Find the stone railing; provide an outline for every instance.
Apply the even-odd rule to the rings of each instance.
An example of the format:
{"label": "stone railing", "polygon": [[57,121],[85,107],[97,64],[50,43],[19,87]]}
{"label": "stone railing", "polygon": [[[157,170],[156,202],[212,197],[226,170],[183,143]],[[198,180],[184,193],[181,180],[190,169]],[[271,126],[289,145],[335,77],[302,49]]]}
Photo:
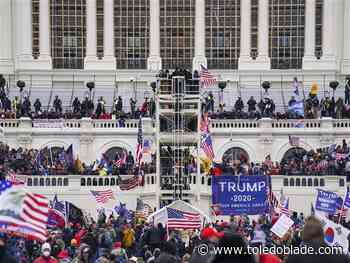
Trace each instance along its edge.
{"label": "stone railing", "polygon": [[233,129],[238,129],[253,128],[257,128],[259,127],[259,123],[258,121],[250,120],[242,120],[224,119],[215,119],[211,120],[211,127],[215,129],[219,129],[221,128],[226,129],[224,128]]}
{"label": "stone railing", "polygon": [[18,119],[0,119],[0,127],[5,128],[5,129],[8,128],[18,128],[20,123],[20,120]]}
{"label": "stone railing", "polygon": [[134,129],[138,127],[138,120],[127,120],[125,121],[125,125],[124,127],[120,127],[118,124],[118,120],[94,120],[92,121],[94,129],[95,128],[102,129],[106,129],[125,128],[132,128]]}
{"label": "stone railing", "polygon": [[320,128],[321,126],[321,121],[318,119],[306,119],[304,120],[273,120],[272,123],[272,128],[280,128],[278,129],[284,128],[288,128],[286,129],[293,128],[305,128],[309,129],[316,128]]}

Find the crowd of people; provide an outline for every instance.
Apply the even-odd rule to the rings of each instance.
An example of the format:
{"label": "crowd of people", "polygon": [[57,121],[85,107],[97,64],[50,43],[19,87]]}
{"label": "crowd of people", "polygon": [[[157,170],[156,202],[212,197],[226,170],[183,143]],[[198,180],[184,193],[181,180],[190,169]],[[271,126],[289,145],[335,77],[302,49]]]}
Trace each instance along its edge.
{"label": "crowd of people", "polygon": [[[5,175],[7,170],[11,170],[17,174],[24,175],[98,175],[102,176],[111,175],[129,175],[138,172],[139,168],[131,152],[125,153],[116,152],[113,157],[109,157],[105,154],[99,159],[90,164],[80,161],[79,157],[75,158],[74,159],[73,154],[69,148],[65,150],[63,147],[56,147],[52,148],[46,147],[42,149],[26,149],[22,148],[12,149],[6,144],[0,143],[0,170],[3,175]],[[146,173],[155,173],[155,157],[153,154],[149,163],[141,162],[141,169]],[[118,160],[122,162],[119,164]]]}
{"label": "crowd of people", "polygon": [[258,102],[254,96],[251,96],[245,104],[242,98],[238,97],[234,104],[233,110],[227,110],[227,107],[221,107],[215,112],[215,101],[213,93],[209,92],[202,103],[202,109],[210,113],[211,118],[216,119],[259,119],[263,117],[267,117],[275,119],[313,119],[321,117],[330,117],[340,119],[345,119],[350,118],[350,104],[348,99],[346,104],[343,98],[339,97],[337,100],[334,96],[330,97],[327,93],[325,96],[320,102],[317,95],[310,93],[308,97],[303,102],[303,113],[297,112],[293,109],[293,105],[298,102],[295,96],[292,96],[285,107],[285,112],[277,112],[275,103],[272,98],[266,96]]}
{"label": "crowd of people", "polygon": [[266,156],[265,160],[260,163],[249,162],[246,155],[242,153],[238,158],[224,157],[222,163],[213,163],[210,174],[218,176],[223,174],[232,175],[297,175],[311,175],[315,176],[326,175],[337,175],[350,176],[350,149],[348,144],[344,138],[341,145],[332,144],[328,147],[307,151],[301,148],[296,147],[280,162],[272,162],[270,155]]}
{"label": "crowd of people", "polygon": [[[98,98],[96,103],[88,94],[82,101],[77,96],[68,107],[63,105],[61,98],[57,95],[55,97],[52,104],[47,107],[42,105],[40,98],[36,98],[33,104],[28,95],[21,96],[17,96],[11,101],[9,97],[7,96],[4,88],[0,88],[0,119],[11,119],[23,117],[29,117],[33,119],[79,119],[85,117],[90,117],[94,119],[136,119],[140,116],[148,116],[153,117],[155,113],[155,102],[153,98],[146,98],[139,106],[136,99],[130,97],[129,102],[129,107],[124,106],[122,96],[118,96],[114,101],[110,111],[107,107],[106,101],[102,96]],[[128,112],[125,108],[131,109]]]}
{"label": "crowd of people", "polygon": [[[8,234],[0,234],[0,262],[13,263],[127,263],[222,263],[230,262],[251,263],[282,263],[282,259],[285,263],[307,263],[313,260],[320,262],[350,262],[346,255],[348,251],[347,247],[343,251],[326,255],[310,254],[284,254],[283,249],[274,251],[283,251],[275,254],[265,252],[255,253],[249,252],[248,247],[255,248],[311,247],[315,249],[328,247],[325,242],[322,223],[313,215],[305,219],[303,214],[294,212],[290,217],[293,221],[293,227],[281,238],[271,232],[272,225],[278,220],[279,214],[275,213],[271,216],[263,215],[255,220],[247,216],[231,216],[229,221],[219,220],[207,225],[200,231],[196,229],[168,229],[162,224],[155,225],[135,216],[129,216],[129,212],[124,210],[107,217],[103,210],[99,215],[97,222],[84,223],[70,222],[63,228],[55,228],[49,229],[49,236],[45,243],[26,239]],[[242,249],[240,253],[214,253],[214,248],[229,247]],[[207,250],[202,250],[203,245]],[[349,227],[345,222],[344,226]]]}

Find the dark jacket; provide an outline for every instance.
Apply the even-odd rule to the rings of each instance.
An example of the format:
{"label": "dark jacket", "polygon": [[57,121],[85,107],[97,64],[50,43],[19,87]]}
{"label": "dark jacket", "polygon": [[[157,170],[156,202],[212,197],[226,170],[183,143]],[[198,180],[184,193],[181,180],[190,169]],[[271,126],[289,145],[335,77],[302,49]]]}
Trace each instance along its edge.
{"label": "dark jacket", "polygon": [[13,263],[17,263],[16,259],[11,256],[7,255],[7,253],[6,253],[2,256],[0,256],[0,262]]}
{"label": "dark jacket", "polygon": [[295,254],[288,256],[285,262],[288,263],[308,263],[312,262],[323,263],[349,263],[350,259],[346,256],[342,254],[333,254],[327,255],[321,254],[323,255],[317,254],[317,252],[320,247],[327,247],[327,245],[323,244],[308,244],[305,246],[312,247],[315,252],[316,253],[304,255],[299,254]]}

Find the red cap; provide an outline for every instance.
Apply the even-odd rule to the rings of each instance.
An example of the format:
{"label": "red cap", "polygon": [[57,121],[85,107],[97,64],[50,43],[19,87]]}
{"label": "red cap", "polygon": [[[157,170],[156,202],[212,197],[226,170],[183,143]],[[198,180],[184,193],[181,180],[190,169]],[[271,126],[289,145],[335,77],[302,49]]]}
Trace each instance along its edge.
{"label": "red cap", "polygon": [[118,249],[116,248],[121,248],[122,247],[122,243],[120,242],[115,242],[113,248]]}
{"label": "red cap", "polygon": [[222,238],[224,234],[223,232],[219,232],[214,228],[210,227],[206,227],[208,228],[203,229],[201,235],[202,239],[208,239],[212,237],[221,238]]}

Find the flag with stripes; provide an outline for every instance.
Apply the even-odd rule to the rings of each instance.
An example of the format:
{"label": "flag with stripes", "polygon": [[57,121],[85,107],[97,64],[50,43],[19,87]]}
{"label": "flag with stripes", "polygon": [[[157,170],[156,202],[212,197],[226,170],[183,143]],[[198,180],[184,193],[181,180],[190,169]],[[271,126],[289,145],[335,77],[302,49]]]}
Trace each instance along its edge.
{"label": "flag with stripes", "polygon": [[348,157],[348,154],[336,153],[335,158],[337,161],[345,159]]}
{"label": "flag with stripes", "polygon": [[213,148],[212,141],[211,137],[209,133],[203,133],[201,136],[201,147],[204,152],[209,159],[212,160],[213,160],[215,156]]}
{"label": "flag with stripes", "polygon": [[318,170],[324,170],[328,168],[328,162],[327,160],[324,160],[320,161],[317,165]]}
{"label": "flag with stripes", "polygon": [[168,222],[167,227],[168,225],[168,229],[196,229],[201,228],[201,218],[199,214],[200,213],[193,213],[185,212],[175,209],[171,208],[167,208]]}
{"label": "flag with stripes", "polygon": [[104,204],[108,202],[109,200],[114,199],[114,195],[112,190],[108,189],[110,190],[94,191],[90,191],[92,195],[95,199],[97,203],[101,203]]}
{"label": "flag with stripes", "polygon": [[217,83],[217,80],[213,74],[211,74],[205,66],[201,64],[200,77],[200,83],[201,87],[206,88],[213,86]]}
{"label": "flag with stripes", "polygon": [[139,185],[140,177],[138,174],[128,179],[121,179],[119,184],[120,190],[125,191],[130,190],[135,188]]}
{"label": "flag with stripes", "polygon": [[126,161],[127,155],[125,151],[123,151],[122,156],[117,160],[115,162],[116,167],[120,168],[121,167],[126,164]]}
{"label": "flag with stripes", "polygon": [[343,201],[343,199],[342,197],[338,197],[336,201],[336,216],[339,220],[340,221],[345,220],[347,216],[348,208],[349,207],[346,207]]}
{"label": "flag with stripes", "polygon": [[15,186],[9,181],[3,181],[0,186],[0,232],[10,233],[32,239],[35,239],[45,241],[47,237],[47,227],[49,208],[49,200],[42,195],[26,192],[23,187]]}
{"label": "flag with stripes", "polygon": [[144,218],[146,218],[153,212],[151,207],[147,204],[146,204],[141,200],[143,199],[137,198],[137,204],[136,206],[135,217],[140,218],[146,219]]}
{"label": "flag with stripes", "polygon": [[8,180],[14,185],[24,185],[25,183],[25,178],[23,178],[19,176],[11,169],[7,169],[6,173],[8,174],[6,174],[7,180]]}
{"label": "flag with stripes", "polygon": [[208,113],[203,113],[202,116],[200,124],[200,131],[204,133],[209,133],[209,122]]}
{"label": "flag with stripes", "polygon": [[140,116],[138,127],[137,143],[136,152],[136,161],[139,165],[141,164],[143,149],[143,140],[142,123],[142,119]]}
{"label": "flag with stripes", "polygon": [[52,202],[52,206],[51,204],[52,209],[56,210],[62,214],[62,215],[66,216],[66,203],[58,200],[57,194],[56,194],[53,199]]}
{"label": "flag with stripes", "polygon": [[283,201],[283,202],[280,203],[280,213],[285,215],[289,217],[290,217],[289,202],[289,198],[285,198]]}

